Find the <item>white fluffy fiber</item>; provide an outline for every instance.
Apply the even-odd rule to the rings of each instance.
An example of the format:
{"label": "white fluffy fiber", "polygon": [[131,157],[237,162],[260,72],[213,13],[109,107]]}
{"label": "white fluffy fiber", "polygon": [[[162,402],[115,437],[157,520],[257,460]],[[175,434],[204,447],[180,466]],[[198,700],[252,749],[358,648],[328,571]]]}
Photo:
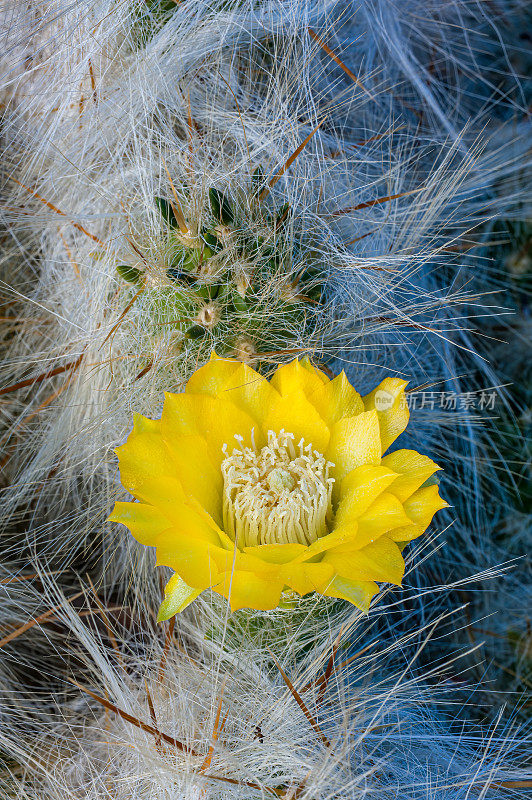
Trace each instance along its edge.
{"label": "white fluffy fiber", "polygon": [[[126,302],[114,264],[132,253],[124,234],[132,230],[151,247],[156,265],[158,221],[152,196],[169,191],[164,163],[177,184],[192,173],[199,192],[213,185],[245,186],[257,163],[273,174],[319,122],[322,126],[276,188],[279,198],[290,201],[303,228],[315,234],[329,281],[330,305],[309,350],[342,356],[354,383],[364,389],[376,383],[384,373],[400,372],[415,385],[462,391],[461,375],[468,374],[466,389],[476,388],[471,372],[480,370],[484,386],[496,385],[497,378],[478,360],[470,319],[500,312],[495,300],[477,296],[490,285],[482,261],[475,260],[469,273],[467,252],[481,221],[498,212],[486,198],[497,187],[508,214],[517,197],[501,189],[523,169],[527,131],[515,117],[521,110],[516,99],[510,120],[460,118],[462,88],[455,63],[460,56],[464,74],[479,71],[477,51],[487,35],[472,30],[472,22],[487,24],[480,9],[449,3],[439,10],[414,3],[349,6],[290,4],[179,5],[164,25],[159,24],[143,48],[137,41],[148,24],[139,18],[144,2],[48,8],[32,53],[21,62],[20,44],[6,51],[9,101],[5,124],[7,172],[5,217],[12,246],[7,249],[6,292],[10,301],[22,301],[24,326],[15,317],[8,345],[6,385],[82,360],[75,370],[10,395],[6,411],[7,471],[12,486],[5,501],[10,510],[27,500],[28,487],[47,486],[38,492],[39,516],[55,526],[64,518],[65,556],[101,525],[115,468],[111,448],[127,434],[132,412],[157,413],[163,388],[178,387],[181,380],[169,334],[153,337],[145,330],[151,309],[141,297],[121,324]],[[342,54],[364,88],[354,84],[307,33],[309,22]],[[430,81],[413,68],[431,52],[441,53]],[[18,27],[34,22],[19,6],[12,10],[10,38],[16,43]],[[336,212],[399,193],[407,196],[335,216]],[[77,495],[75,531],[68,533],[68,508]],[[455,419],[446,420],[444,461]],[[61,212],[62,216],[28,192],[29,188]],[[136,378],[151,360],[155,364],[143,379]],[[294,329],[294,347],[304,350]],[[463,455],[472,458],[472,443]]]}
{"label": "white fluffy fiber", "polygon": [[[469,795],[495,799],[506,789],[517,797],[528,773],[516,763],[523,754],[523,743],[517,728],[499,718],[483,730],[465,720],[451,730],[450,719],[434,713],[434,702],[445,698],[449,711],[465,686],[462,663],[465,652],[418,669],[419,658],[428,640],[455,625],[454,615],[441,615],[408,634],[389,631],[384,642],[382,632],[394,604],[385,604],[369,620],[355,610],[321,605],[321,618],[316,620],[314,599],[300,609],[297,622],[284,610],[265,615],[270,628],[269,636],[250,633],[254,615],[238,614],[240,630],[224,627],[221,605],[207,597],[181,616],[170,640],[166,624],[156,632],[153,621],[108,613],[99,616],[92,588],[86,587],[85,611],[76,612],[50,580],[47,600],[56,608],[55,622],[63,627],[63,638],[50,636],[48,645],[69,653],[71,672],[63,685],[53,673],[46,676],[54,685],[53,704],[41,704],[17,684],[17,705],[6,710],[1,741],[6,756],[24,766],[5,775],[5,789],[15,797],[134,798],[139,800],[252,797],[396,798],[398,792],[417,800],[454,800]],[[240,635],[239,647],[230,647],[234,634]],[[472,685],[468,687],[471,699],[477,696]],[[333,653],[334,668],[327,670]]]}
{"label": "white fluffy fiber", "polygon": [[[146,2],[6,2],[2,10],[3,194],[4,387],[17,387],[2,396],[3,496],[6,581],[15,574],[39,573],[41,583],[3,584],[2,617],[12,629],[80,590],[78,576],[90,571],[108,602],[132,606],[139,619],[155,608],[160,589],[150,555],[103,522],[120,491],[113,448],[127,436],[133,411],[156,416],[164,389],[178,390],[195,364],[178,358],[170,331],[152,332],[150,294],[143,294],[124,315],[130,298],[115,265],[136,258],[130,239],[143,244],[154,286],[164,273],[165,253],[154,195],[170,196],[167,169],[176,185],[192,185],[190,205],[199,220],[207,188],[229,186],[233,197],[243,197],[257,165],[273,176],[309,134],[320,127],[271,192],[271,202],[289,202],[310,249],[320,254],[328,301],[310,342],[294,324],[290,352],[274,352],[271,365],[305,351],[346,372],[363,392],[389,373],[407,377],[412,387],[461,392],[501,386],[498,365],[490,365],[490,323],[506,324],[500,273],[487,256],[494,219],[526,219],[530,205],[530,126],[518,45],[511,40],[526,18],[524,3],[364,0],[358,3],[186,0],[164,15]],[[164,693],[155,676],[162,644],[150,627],[136,635],[124,624],[115,635],[124,650],[126,682],[105,637],[87,632],[80,617],[66,606],[58,628],[33,629],[9,643],[0,675],[9,702],[1,747],[21,764],[36,726],[40,733],[22,778],[18,766],[8,790],[16,797],[75,798],[259,797],[259,789],[197,782],[194,764],[163,758],[149,736],[109,715],[69,688],[66,706],[60,700],[70,677],[69,648],[82,657],[84,681],[118,705],[149,720],[143,676],[152,685],[157,714],[168,720],[169,729],[205,746],[223,682],[233,728],[219,759],[219,769],[265,787],[276,768],[289,785],[311,775],[298,797],[497,798],[520,764],[519,736],[507,721],[485,728],[453,722],[433,709],[441,690],[426,664],[415,679],[392,664],[410,662],[430,620],[460,604],[458,587],[437,593],[433,582],[453,583],[521,554],[494,544],[483,492],[506,501],[498,476],[505,465],[492,436],[473,415],[416,411],[408,441],[435,458],[446,470],[445,494],[456,504],[436,557],[426,559],[396,609],[373,611],[368,620],[356,620],[357,631],[381,630],[383,659],[336,678],[326,709],[334,738],[351,732],[334,757],[319,745],[276,671],[250,650],[230,665],[230,647],[207,654],[198,611],[181,623],[205,660],[198,668],[173,653]],[[32,660],[46,664],[58,693],[53,701],[40,684],[24,693],[24,674]],[[336,612],[329,631],[311,623],[318,654],[351,612]],[[247,741],[243,733],[273,707],[269,738]],[[350,75],[323,50],[323,42],[338,54]],[[440,652],[455,651],[447,628]],[[468,696],[459,676],[460,702]],[[304,660],[295,669],[318,669]]]}

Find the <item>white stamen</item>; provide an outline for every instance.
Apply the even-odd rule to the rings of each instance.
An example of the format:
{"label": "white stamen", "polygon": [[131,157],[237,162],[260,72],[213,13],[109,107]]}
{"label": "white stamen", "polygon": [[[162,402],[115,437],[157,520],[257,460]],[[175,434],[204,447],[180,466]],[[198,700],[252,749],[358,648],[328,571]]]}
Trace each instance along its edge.
{"label": "white stamen", "polygon": [[334,479],[328,475],[333,465],[302,439],[294,446],[294,435],[283,430],[277,434],[270,430],[268,434],[268,444],[258,452],[253,441],[253,448],[243,447],[242,436],[235,436],[240,445],[229,456],[227,443],[222,447],[225,457],[220,466],[224,481],[223,504],[224,526],[227,533],[240,546],[298,543],[308,545],[328,533],[332,514],[331,496]]}

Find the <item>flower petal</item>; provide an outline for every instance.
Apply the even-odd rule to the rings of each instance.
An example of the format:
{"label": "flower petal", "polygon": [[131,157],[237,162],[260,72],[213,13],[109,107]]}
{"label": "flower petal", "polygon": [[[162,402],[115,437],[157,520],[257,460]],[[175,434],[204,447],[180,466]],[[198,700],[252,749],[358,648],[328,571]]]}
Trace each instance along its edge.
{"label": "flower petal", "polygon": [[358,525],[354,521],[351,525],[336,529],[328,535],[321,537],[306,548],[306,551],[296,558],[296,562],[304,562],[336,547],[350,543],[354,540],[358,530]]}
{"label": "flower petal", "polygon": [[244,547],[244,552],[250,555],[263,560],[267,563],[272,564],[284,564],[293,560],[307,551],[308,547],[302,544],[295,543],[293,544],[270,544]]}
{"label": "flower petal", "polygon": [[166,427],[161,426],[163,439],[173,459],[177,476],[187,498],[193,497],[212,517],[218,525],[222,525],[222,501],[223,479],[220,470],[215,468],[210,457],[208,447],[204,438],[196,434],[181,436],[170,436]]}
{"label": "flower petal", "polygon": [[304,392],[300,389],[295,389],[291,393],[284,396],[277,395],[265,410],[262,425],[264,434],[271,430],[277,433],[283,429],[295,435],[296,446],[302,437],[306,444],[310,444],[321,453],[325,453],[330,437],[330,431],[317,411],[305,396]]}
{"label": "flower petal", "polygon": [[155,421],[137,418],[132,432],[124,445],[115,449],[119,459],[120,477],[122,485],[138,499],[158,507],[172,520],[175,516],[174,508],[177,503],[184,503],[185,496],[180,483],[175,474],[176,472],[172,457],[161,436],[160,429]]}
{"label": "flower petal", "polygon": [[344,506],[344,513],[335,519],[336,528],[332,533],[320,539],[307,548],[307,551],[301,559],[303,561],[322,552],[334,550],[337,554],[349,552],[362,548],[396,528],[411,523],[401,503],[391,494],[385,492],[380,494],[367,510],[357,516],[350,516],[349,509]]}
{"label": "flower petal", "polygon": [[329,446],[325,454],[328,460],[334,463],[335,467],[333,473],[335,478],[334,495],[336,499],[340,490],[339,483],[350,471],[364,464],[379,465],[381,457],[381,442],[377,412],[373,410],[354,417],[349,417],[341,420],[333,425]]}
{"label": "flower petal", "polygon": [[319,389],[310,399],[329,427],[343,418],[356,416],[364,412],[364,406],[360,394],[352,387],[343,371],[339,375]]}
{"label": "flower petal", "polygon": [[376,541],[360,549],[354,549],[350,551],[337,553],[336,550],[331,550],[326,553],[323,560],[327,563],[331,563],[340,576],[351,580],[374,581],[383,581],[400,585],[404,572],[404,562],[400,551],[396,543],[387,536],[383,536]]}
{"label": "flower petal", "polygon": [[398,475],[384,466],[380,465],[365,464],[350,471],[341,482],[340,498],[334,521],[335,528],[350,524],[366,511],[382,492],[386,490]]}
{"label": "flower petal", "polygon": [[409,519],[400,501],[392,494],[384,491],[375,501],[358,519],[358,531],[353,540],[353,547],[363,547],[378,539],[385,534],[409,523]]}
{"label": "flower petal", "polygon": [[213,351],[209,361],[196,370],[187,382],[185,390],[186,394],[206,394],[214,396],[218,396],[220,392],[224,387],[226,383],[238,369],[241,362],[234,360],[221,358]]}
{"label": "flower petal", "polygon": [[318,592],[323,594],[325,589],[329,586],[334,574],[334,569],[332,565],[321,562],[317,563],[292,565],[286,565],[280,573],[285,583],[300,595],[302,596],[312,592]]}
{"label": "flower petal", "polygon": [[[194,496],[187,497],[179,479],[178,468],[161,434],[161,423],[157,421],[136,418],[134,430],[128,438],[126,444],[116,449],[119,460],[121,483],[129,492],[142,501],[158,508],[171,522],[172,526],[182,527],[183,520],[194,520],[196,525],[197,518],[204,518],[201,523],[217,530],[216,524]],[[203,492],[206,503],[207,492]],[[213,508],[215,515],[217,510]]]}
{"label": "flower petal", "polygon": [[304,356],[300,361],[301,366],[308,371],[315,375],[320,379],[322,383],[326,384],[331,380],[324,372],[313,365],[308,356]]}
{"label": "flower petal", "polygon": [[237,443],[235,435],[241,436],[243,445],[250,447],[252,443],[252,432],[255,431],[255,439],[259,448],[263,443],[261,433],[253,419],[229,401],[205,395],[179,394],[167,393],[165,399],[161,421],[166,440],[183,435],[198,434],[207,442],[209,455],[217,471],[224,457],[223,445],[227,443],[229,454]]}
{"label": "flower petal", "polygon": [[418,489],[413,495],[404,502],[404,508],[408,518],[413,522],[410,525],[396,529],[390,533],[390,537],[395,541],[406,542],[418,537],[423,534],[430,524],[436,512],[450,505],[440,497],[437,485],[430,486]]}
{"label": "flower petal", "polygon": [[429,458],[412,450],[402,449],[383,457],[382,464],[399,474],[389,488],[390,492],[403,502],[425,483],[428,478],[441,468]]}
{"label": "flower petal", "polygon": [[336,576],[331,583],[323,593],[327,596],[347,600],[358,608],[366,613],[368,612],[371,600],[375,594],[379,592],[379,587],[374,581],[357,581],[344,578],[340,576]]}
{"label": "flower petal", "polygon": [[278,606],[283,585],[281,581],[258,575],[252,572],[236,571],[233,573],[227,572],[222,576],[222,580],[212,587],[215,591],[229,598],[232,612],[245,607],[260,610],[270,610]]}
{"label": "flower petal", "polygon": [[251,417],[257,422],[262,418],[263,410],[273,399],[276,393],[272,385],[263,377],[249,366],[239,362],[219,358],[213,355],[208,363],[196,371],[187,383],[186,394],[205,394],[223,399],[232,403]]}
{"label": "flower petal", "polygon": [[164,598],[159,608],[157,618],[157,622],[161,622],[169,619],[186,608],[201,592],[188,586],[178,574],[175,572],[166,585],[164,592]]}
{"label": "flower petal", "polygon": [[159,542],[156,550],[157,566],[167,566],[177,572],[189,586],[201,591],[217,582],[219,578],[219,572],[213,554],[220,548],[196,536],[191,536],[185,531],[178,531],[174,529]]}
{"label": "flower petal", "polygon": [[408,382],[397,378],[385,378],[372,392],[363,398],[364,406],[367,412],[375,408],[378,414],[381,433],[382,447],[382,452],[386,451],[399,435],[406,429],[409,419],[409,411],[406,401],[404,390]]}
{"label": "flower petal", "polygon": [[350,384],[344,372],[331,380],[316,370],[304,365],[302,361],[296,360],[279,368],[273,376],[271,383],[283,397],[301,389],[309,402],[313,405],[329,428],[336,422],[345,417],[356,416],[364,411],[364,407],[361,397]]}
{"label": "flower petal", "polygon": [[284,397],[301,390],[310,402],[313,402],[312,398],[314,394],[324,387],[324,383],[322,377],[315,371],[307,366],[304,366],[301,361],[296,359],[289,363],[278,367],[271,379],[270,384]]}
{"label": "flower petal", "polygon": [[129,502],[116,502],[113,511],[107,520],[124,524],[130,531],[136,540],[145,546],[154,546],[161,534],[171,528],[173,523],[157,508],[148,504]]}

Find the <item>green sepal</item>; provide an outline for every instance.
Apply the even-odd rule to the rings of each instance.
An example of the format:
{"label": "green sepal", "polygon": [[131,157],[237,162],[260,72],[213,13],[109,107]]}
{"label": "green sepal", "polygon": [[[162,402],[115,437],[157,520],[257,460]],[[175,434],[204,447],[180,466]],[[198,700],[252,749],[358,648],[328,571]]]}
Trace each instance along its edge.
{"label": "green sepal", "polygon": [[174,268],[179,270],[183,270],[187,272],[195,272],[202,260],[202,250],[199,248],[183,248],[176,252],[172,258],[171,263],[169,268]]}
{"label": "green sepal", "polygon": [[189,271],[194,271],[198,268],[200,264],[213,256],[215,252],[208,246],[204,244],[202,246],[188,249],[184,254],[174,258],[171,265]]}
{"label": "green sepal", "polygon": [[323,279],[323,271],[316,266],[309,266],[304,271],[300,277],[300,284],[302,288],[302,294],[317,302],[321,302],[326,288]]}
{"label": "green sepal", "polygon": [[151,12],[158,12],[162,14],[166,14],[171,13],[176,10],[177,5],[175,0],[149,0],[148,7]]}
{"label": "green sepal", "polygon": [[301,597],[294,591],[290,590],[286,590],[281,593],[280,599],[278,604],[278,608],[292,610],[296,609],[300,601]]}
{"label": "green sepal", "polygon": [[199,596],[201,590],[194,589],[188,586],[176,572],[166,584],[164,592],[164,598],[160,606],[157,617],[157,622],[165,621],[169,619],[182,611]]}
{"label": "green sepal", "polygon": [[142,271],[136,268],[132,267],[128,265],[118,265],[116,269],[121,278],[130,283],[137,283],[141,277],[143,273]]}
{"label": "green sepal", "polygon": [[183,268],[189,271],[196,270],[198,266],[201,262],[201,250],[197,249],[193,249],[188,252],[185,257],[182,264]]}
{"label": "green sepal", "polygon": [[321,303],[323,301],[323,297],[325,288],[323,284],[318,284],[314,285],[307,289],[305,288],[303,283],[303,295],[307,297],[311,300],[317,303]]}
{"label": "green sepal", "polygon": [[183,268],[185,263],[189,257],[190,249],[179,243],[175,248],[169,255],[170,267]]}
{"label": "green sepal", "polygon": [[222,276],[218,276],[221,282],[215,284],[217,290],[215,296],[219,302],[220,300],[230,293],[231,286],[228,282],[226,277]]}
{"label": "green sepal", "polygon": [[195,313],[194,308],[194,304],[188,294],[186,287],[174,285],[151,290],[146,297],[150,304],[149,309],[149,317],[154,326],[162,325],[167,326],[171,323],[181,330],[181,326],[189,324],[190,317]]}
{"label": "green sepal", "polygon": [[178,223],[173,210],[170,204],[166,199],[159,197],[155,197],[155,202],[163,218],[167,224],[174,228],[178,227]]}
{"label": "green sepal", "polygon": [[234,214],[230,202],[221,191],[215,188],[210,188],[208,193],[212,212],[216,220],[226,225],[231,224],[234,220]]}

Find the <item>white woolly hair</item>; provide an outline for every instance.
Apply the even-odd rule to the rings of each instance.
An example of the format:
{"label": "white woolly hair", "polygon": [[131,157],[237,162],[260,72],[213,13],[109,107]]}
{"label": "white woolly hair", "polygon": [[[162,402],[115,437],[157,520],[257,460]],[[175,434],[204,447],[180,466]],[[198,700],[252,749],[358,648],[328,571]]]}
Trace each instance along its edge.
{"label": "white woolly hair", "polygon": [[[419,658],[430,638],[442,636],[457,623],[453,614],[428,614],[424,624],[401,632],[389,626],[397,607],[388,593],[367,617],[355,609],[328,599],[306,598],[297,609],[263,613],[237,612],[230,619],[216,597],[206,595],[173,624],[155,627],[153,618],[101,602],[93,586],[87,585],[82,606],[67,601],[52,577],[41,576],[47,603],[54,609],[53,619],[41,624],[50,648],[69,664],[60,676],[45,666],[42,679],[54,689],[54,703],[43,703],[27,683],[6,694],[0,743],[7,759],[3,782],[10,797],[95,799],[110,797],[131,799],[215,797],[392,798],[400,791],[420,800],[440,800],[470,796],[498,798],[502,789],[513,789],[512,797],[525,797],[526,771],[515,766],[522,752],[523,730],[498,718],[489,730],[463,720],[451,727],[445,716],[464,692],[473,700],[477,693],[462,670],[466,650],[441,658],[420,670]],[[10,759],[24,765],[24,772],[9,767]]]}
{"label": "white woolly hair", "polygon": [[[285,280],[295,279],[309,258],[317,260],[327,288],[326,307],[307,309],[313,326],[310,338],[297,318],[290,324],[271,297],[283,289],[276,278],[261,287],[261,300],[249,313],[260,347],[272,365],[304,352],[346,368],[357,388],[370,389],[386,374],[400,374],[416,385],[461,391],[464,373],[467,389],[497,385],[497,376],[484,364],[469,330],[471,317],[499,314],[498,302],[480,294],[487,283],[476,280],[483,262],[463,263],[482,221],[498,211],[484,197],[497,187],[509,214],[517,192],[501,191],[523,170],[526,130],[480,113],[474,121],[460,115],[463,88],[448,64],[458,61],[486,87],[487,78],[479,73],[479,44],[462,20],[491,24],[480,9],[455,2],[427,9],[424,3],[368,3],[360,6],[230,3],[222,7],[183,2],[164,16],[140,3],[110,3],[58,5],[42,22],[30,55],[23,55],[25,13],[22,5],[7,25],[13,44],[6,123],[8,177],[5,219],[14,246],[6,252],[6,293],[16,302],[7,339],[6,383],[9,388],[4,438],[9,452],[5,469],[11,485],[4,498],[9,522],[33,494],[34,518],[53,527],[53,553],[67,562],[99,531],[117,489],[113,447],[127,436],[133,411],[157,416],[164,389],[179,390],[198,361],[226,334],[223,325],[209,333],[201,355],[192,347],[184,358],[170,321],[156,305],[167,279],[168,245],[154,200],[177,189],[190,226],[197,232],[206,216],[206,192],[212,186],[228,191],[248,225],[250,178],[257,165],[277,181],[263,203],[271,208],[288,200],[293,214],[287,237],[298,246]],[[431,453],[451,467],[449,439],[462,457],[463,495],[474,497],[465,514],[482,513],[474,505],[479,477],[472,461],[483,440],[470,421],[443,414],[437,424],[422,413],[416,420],[417,439],[431,446]],[[117,263],[146,268],[147,288],[137,296],[117,274]],[[33,546],[46,549],[50,528],[37,527]],[[286,171],[287,161],[312,133],[311,139]],[[434,50],[446,61],[429,69]],[[16,67],[31,57],[31,69]],[[519,109],[518,92],[510,108]]]}
{"label": "white woolly hair", "polygon": [[[320,617],[309,598],[284,643],[272,635],[286,624],[284,612],[248,619],[239,640],[222,604],[205,597],[180,618],[169,648],[150,620],[161,593],[152,553],[104,521],[121,490],[113,448],[129,434],[133,411],[157,417],[165,390],[178,391],[212,348],[233,348],[236,357],[259,358],[264,373],[304,352],[333,373],[343,369],[363,394],[387,375],[406,377],[412,390],[474,392],[494,388],[501,414],[507,400],[498,364],[490,366],[494,323],[505,330],[505,273],[488,259],[498,219],[526,222],[530,212],[530,130],[520,48],[511,40],[527,14],[520,0],[480,2],[251,0],[147,0],[81,2],[22,0],[4,3],[2,56],[2,289],[5,295],[2,400],[4,574],[0,578],[0,613],[8,626],[0,679],[9,701],[0,728],[0,747],[15,761],[6,796],[56,798],[266,797],[281,786],[286,797],[409,797],[426,800],[501,797],[502,786],[521,796],[520,739],[506,719],[487,727],[449,721],[449,707],[434,711],[435,698],[458,685],[460,710],[468,689],[459,672],[438,679],[445,665],[430,661],[456,652],[449,609],[457,605],[456,593],[435,590],[436,581],[461,591],[464,576],[490,577],[490,567],[522,553],[522,519],[510,553],[496,541],[486,497],[504,508],[508,499],[499,476],[513,471],[487,415],[427,408],[415,410],[404,443],[427,453],[444,467],[444,495],[455,502],[444,523],[458,517],[437,557],[425,560],[416,546],[410,553],[421,564],[402,600],[385,598],[369,620],[341,604],[326,604]],[[241,236],[260,237],[284,204],[290,204],[282,234],[274,225],[273,245],[290,253],[285,272],[263,277],[240,327],[225,320],[185,347],[167,296],[172,245],[155,199],[177,200],[193,235],[209,223],[208,189],[214,187],[231,199]],[[85,612],[66,602],[88,571],[108,604],[135,609],[112,627],[87,627]],[[73,676],[105,700],[200,753],[195,757],[67,686]],[[348,653],[380,641],[330,677],[323,698],[315,681],[325,670],[340,631]],[[310,263],[324,302],[290,312],[301,274]],[[236,286],[243,255],[228,236],[222,263]],[[515,648],[502,623],[504,669],[514,670]],[[59,604],[53,624],[20,628]],[[143,284],[131,284],[116,269],[123,265],[143,272]],[[198,777],[212,743],[208,770],[240,783]],[[196,324],[206,302],[199,297],[188,311],[187,324]],[[40,669],[54,688],[25,689]],[[260,204],[251,187],[259,166],[265,174]],[[504,577],[510,607],[522,584]],[[442,614],[443,630],[422,647],[433,622]],[[266,645],[303,699],[307,714],[287,684]],[[489,615],[488,595],[479,593],[477,616]],[[465,610],[456,628],[472,633]]]}

